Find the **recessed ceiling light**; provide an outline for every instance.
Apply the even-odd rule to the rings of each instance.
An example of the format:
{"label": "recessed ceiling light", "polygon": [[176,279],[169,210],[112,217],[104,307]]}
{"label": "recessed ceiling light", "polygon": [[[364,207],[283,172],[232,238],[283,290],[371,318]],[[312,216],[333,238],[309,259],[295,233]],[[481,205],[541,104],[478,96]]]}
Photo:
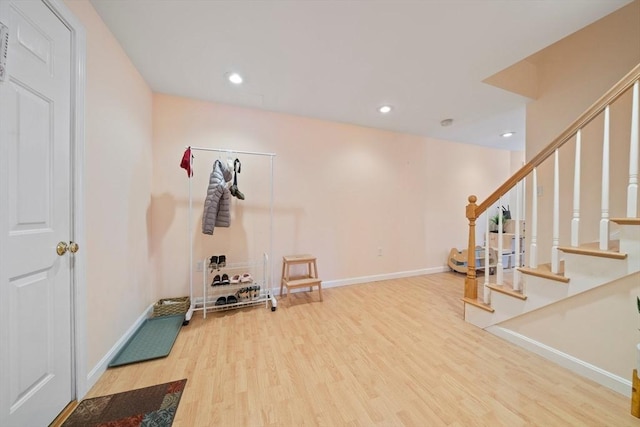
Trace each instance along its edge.
{"label": "recessed ceiling light", "polygon": [[449,126],[453,123],[453,119],[449,118],[447,119],[445,119],[440,122],[441,126],[445,127]]}
{"label": "recessed ceiling light", "polygon": [[505,132],[500,135],[501,137],[506,138],[512,137],[515,133],[516,132],[507,131],[509,132]]}
{"label": "recessed ceiling light", "polygon": [[231,73],[227,75],[228,80],[232,83],[238,85],[242,83],[244,81],[243,80],[242,76],[237,73]]}
{"label": "recessed ceiling light", "polygon": [[383,114],[386,114],[392,111],[392,107],[388,105],[384,105],[380,107],[379,107],[378,111]]}

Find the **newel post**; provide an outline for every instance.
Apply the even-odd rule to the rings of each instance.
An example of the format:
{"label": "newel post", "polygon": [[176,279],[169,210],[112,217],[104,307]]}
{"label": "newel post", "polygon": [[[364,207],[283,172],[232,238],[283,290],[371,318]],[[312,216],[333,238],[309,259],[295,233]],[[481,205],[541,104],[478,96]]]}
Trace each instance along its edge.
{"label": "newel post", "polygon": [[468,255],[467,264],[467,274],[465,282],[464,298],[477,299],[477,285],[475,259],[475,230],[476,212],[477,204],[476,206],[477,197],[473,195],[468,197],[469,204],[466,207],[466,216],[469,221],[469,232],[467,257]]}

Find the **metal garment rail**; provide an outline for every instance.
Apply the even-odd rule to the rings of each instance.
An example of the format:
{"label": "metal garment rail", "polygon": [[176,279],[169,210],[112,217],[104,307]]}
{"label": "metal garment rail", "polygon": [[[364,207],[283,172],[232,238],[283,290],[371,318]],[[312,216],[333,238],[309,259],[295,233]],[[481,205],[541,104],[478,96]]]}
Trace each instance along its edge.
{"label": "metal garment rail", "polygon": [[[273,246],[273,194],[274,172],[274,161],[275,153],[271,153],[247,151],[227,149],[203,147],[186,146],[185,149],[191,148],[191,151],[198,151],[224,153],[233,155],[238,154],[269,157],[270,165],[270,196],[269,209],[270,213],[269,228],[269,252],[268,257],[269,261],[268,278],[269,282],[268,287],[270,293],[272,308],[275,308],[277,304],[272,288],[273,280],[272,256]],[[189,309],[185,316],[186,321],[190,320],[194,310],[193,285],[193,268],[194,264],[193,253],[193,231],[192,208],[192,192],[191,175],[188,179],[189,199],[189,212],[188,217],[189,239],[189,287],[191,304]],[[190,156],[190,170],[193,171],[193,156]],[[206,298],[205,294],[202,298]]]}

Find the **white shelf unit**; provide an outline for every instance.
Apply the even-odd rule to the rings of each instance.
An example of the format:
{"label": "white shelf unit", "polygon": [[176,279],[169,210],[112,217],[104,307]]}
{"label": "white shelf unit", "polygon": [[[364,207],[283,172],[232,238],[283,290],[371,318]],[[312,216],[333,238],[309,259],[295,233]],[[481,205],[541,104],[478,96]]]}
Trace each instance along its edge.
{"label": "white shelf unit", "polygon": [[[489,242],[489,247],[494,250],[498,256],[502,256],[502,263],[505,269],[510,269],[524,265],[525,247],[525,239],[523,235],[519,235],[520,243],[519,247],[520,251],[520,259],[518,260],[515,252],[516,248],[515,241],[516,235],[512,233],[490,233]],[[502,254],[498,254],[499,250],[499,239],[502,238]]]}
{"label": "white shelf unit", "polygon": [[[270,302],[272,311],[276,311],[277,303],[272,287],[273,279],[273,269],[271,263],[271,256],[273,248],[273,194],[274,172],[274,159],[277,154],[271,153],[255,152],[215,148],[187,146],[191,149],[192,155],[189,162],[193,172],[193,151],[220,153],[232,156],[241,155],[255,156],[269,159],[269,242],[268,249],[263,256],[263,260],[254,262],[249,261],[242,263],[229,264],[223,269],[231,271],[231,269],[251,269],[258,272],[257,266],[262,264],[262,269],[259,275],[260,279],[260,295],[253,301],[243,301],[243,303],[226,304],[222,306],[215,306],[215,299],[212,303],[209,299],[214,297],[208,289],[206,283],[209,258],[205,258],[203,262],[203,291],[200,302],[194,292],[194,279],[193,275],[194,257],[194,244],[192,178],[188,178],[188,217],[189,241],[189,289],[191,305],[185,316],[185,320],[189,323],[194,311],[202,311],[205,318],[207,311],[238,308],[250,305],[257,305],[263,301],[268,308]],[[244,286],[234,286],[239,290]],[[228,289],[233,289],[229,284]],[[213,293],[218,292],[216,289]]]}
{"label": "white shelf unit", "polygon": [[[226,266],[216,269],[212,272],[207,266],[210,260],[206,258],[203,262],[202,287],[203,285],[202,295],[204,296],[202,307],[196,309],[203,310],[203,318],[206,318],[207,311],[219,311],[238,308],[246,306],[264,304],[267,309],[271,298],[271,291],[268,284],[268,255],[265,253],[262,260],[253,262],[252,261],[237,263],[227,263]],[[221,278],[225,273],[230,281],[235,276],[242,277],[245,273],[251,276],[251,282],[239,282],[213,286],[213,280],[217,275]],[[232,295],[237,298],[237,302],[218,305],[216,303],[220,297],[226,298]],[[247,296],[242,296],[240,291],[250,289]]]}

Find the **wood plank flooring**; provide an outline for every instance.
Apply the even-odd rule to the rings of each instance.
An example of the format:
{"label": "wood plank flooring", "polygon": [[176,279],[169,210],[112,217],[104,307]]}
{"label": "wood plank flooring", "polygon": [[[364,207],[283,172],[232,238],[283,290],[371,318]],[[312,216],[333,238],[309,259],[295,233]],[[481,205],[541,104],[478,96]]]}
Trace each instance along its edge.
{"label": "wood plank flooring", "polygon": [[639,426],[640,421],[630,415],[630,399],[609,390],[462,321],[463,275],[452,273],[428,275],[324,290],[324,302],[318,302],[315,294],[298,293],[281,300],[276,313],[262,307],[210,314],[205,321],[197,312],[188,326],[182,328],[172,352],[167,358],[107,370],[86,397],[93,397],[184,378],[189,378],[174,423],[176,427],[209,426],[297,426],[306,425],[351,426]]}

